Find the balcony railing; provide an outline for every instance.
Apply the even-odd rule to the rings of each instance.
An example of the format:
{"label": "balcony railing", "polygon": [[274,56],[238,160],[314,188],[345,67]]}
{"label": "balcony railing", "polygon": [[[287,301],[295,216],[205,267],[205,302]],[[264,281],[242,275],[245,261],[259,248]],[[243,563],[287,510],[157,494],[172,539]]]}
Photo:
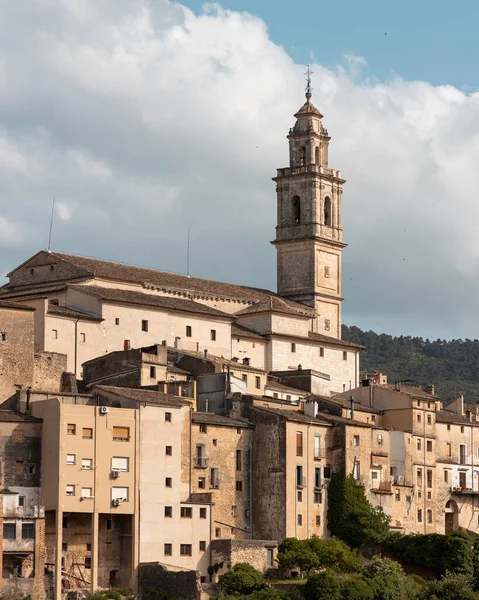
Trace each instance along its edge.
{"label": "balcony railing", "polygon": [[208,459],[204,456],[196,456],[195,459],[195,467],[198,468],[207,468]]}
{"label": "balcony railing", "polygon": [[326,454],[327,454],[325,449],[315,449],[314,452],[314,460],[321,460],[326,458]]}
{"label": "balcony railing", "polygon": [[298,477],[300,478],[296,478],[296,484],[298,488],[303,488],[307,487],[307,478],[305,477]]}
{"label": "balcony railing", "polygon": [[452,486],[451,491],[452,494],[463,495],[479,495],[479,490],[468,487],[454,486]]}
{"label": "balcony railing", "polygon": [[388,494],[392,493],[392,480],[390,479],[384,479],[380,481],[375,480],[372,484],[371,489],[372,492],[379,493],[384,493]]}
{"label": "balcony railing", "polygon": [[408,481],[404,475],[396,475],[392,477],[392,485],[394,486],[413,487],[412,481]]}

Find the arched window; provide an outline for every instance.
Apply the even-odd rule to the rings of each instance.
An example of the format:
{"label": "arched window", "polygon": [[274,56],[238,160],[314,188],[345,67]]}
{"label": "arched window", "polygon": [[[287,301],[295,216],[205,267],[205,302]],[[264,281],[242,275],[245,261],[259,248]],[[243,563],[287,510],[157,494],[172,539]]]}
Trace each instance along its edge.
{"label": "arched window", "polygon": [[300,197],[296,195],[292,198],[293,221],[294,224],[300,224],[301,220],[301,204]]}
{"label": "arched window", "polygon": [[318,165],[320,164],[320,152],[319,147],[318,145],[315,149],[315,164]]}
{"label": "arched window", "polygon": [[306,148],[304,145],[300,150],[300,165],[302,166],[306,164]]}
{"label": "arched window", "polygon": [[332,214],[331,199],[327,196],[324,201],[324,224],[330,226],[332,225]]}

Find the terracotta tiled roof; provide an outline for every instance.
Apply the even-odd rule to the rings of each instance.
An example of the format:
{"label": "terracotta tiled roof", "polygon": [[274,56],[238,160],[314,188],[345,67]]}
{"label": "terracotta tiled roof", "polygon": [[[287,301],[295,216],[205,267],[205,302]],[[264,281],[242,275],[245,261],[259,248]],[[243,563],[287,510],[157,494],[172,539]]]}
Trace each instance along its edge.
{"label": "terracotta tiled roof", "polygon": [[104,320],[101,317],[76,310],[52,304],[50,304],[48,309],[47,314],[58,316],[62,316],[76,319],[85,320],[95,321],[100,322]]}
{"label": "terracotta tiled roof", "polygon": [[[331,396],[333,397],[315,395],[311,394],[306,399],[306,401],[313,401],[316,399],[349,409],[350,407],[350,400],[340,396]],[[381,414],[384,412],[376,408],[363,405],[358,402],[354,402],[354,409],[362,412],[366,412],[376,414]]]}
{"label": "terracotta tiled roof", "polygon": [[439,396],[430,394],[419,387],[405,386],[400,386],[400,390],[396,390],[395,384],[375,384],[375,388],[382,388],[399,393],[405,394],[413,398],[424,399],[432,402],[435,401],[440,400]]}
{"label": "terracotta tiled roof", "polygon": [[319,425],[324,425],[328,426],[330,424],[323,421],[322,416],[317,418],[311,417],[302,413],[298,411],[285,409],[280,409],[261,406],[255,406],[251,409],[266,412],[284,419],[290,421],[306,424]]}
{"label": "terracotta tiled roof", "polygon": [[36,309],[32,307],[24,304],[17,303],[12,301],[2,300],[0,298],[0,308],[9,309],[24,310],[33,311]]}
{"label": "terracotta tiled roof", "polygon": [[237,316],[247,315],[265,312],[274,312],[309,318],[315,315],[315,311],[313,308],[303,305],[295,303],[294,304],[280,297],[270,295],[241,310],[236,313]]}
{"label": "terracotta tiled roof", "polygon": [[445,409],[442,410],[436,411],[436,422],[445,423],[457,423],[463,425],[470,425],[479,426],[479,421],[470,421],[464,416],[459,415],[452,411]]}
{"label": "terracotta tiled roof", "polygon": [[298,111],[294,116],[297,117],[306,114],[313,114],[319,117],[320,118],[324,117],[323,116],[317,108],[308,100],[305,103]]}
{"label": "terracotta tiled roof", "polygon": [[331,345],[336,345],[345,348],[353,348],[359,350],[364,348],[364,346],[355,343],[340,339],[313,332],[309,332],[308,337],[278,332],[274,332],[270,331],[262,334],[264,337],[269,336],[275,336],[288,338],[300,340],[309,340]]}
{"label": "terracotta tiled roof", "polygon": [[208,424],[221,426],[232,427],[236,428],[241,427],[249,428],[253,427],[253,424],[247,421],[243,421],[238,419],[233,419],[226,416],[208,412],[192,412],[192,422],[204,424]]}
{"label": "terracotta tiled roof", "polygon": [[255,339],[259,339],[265,341],[262,335],[249,328],[244,326],[237,323],[233,323],[231,329],[231,333],[232,337],[245,337]]}
{"label": "terracotta tiled roof", "polygon": [[131,400],[140,403],[159,404],[167,406],[174,406],[178,407],[185,406],[191,406],[191,402],[181,397],[156,391],[134,388],[126,388],[115,386],[110,386],[96,385],[92,391],[92,395],[96,392],[110,394]]}
{"label": "terracotta tiled roof", "polygon": [[309,392],[296,388],[291,387],[275,381],[269,380],[265,387],[271,390],[275,391],[279,391],[283,393],[289,393],[304,396],[308,396]]}
{"label": "terracotta tiled roof", "polygon": [[16,411],[4,409],[0,409],[0,422],[32,422],[41,423],[42,419],[29,415],[24,414]]}
{"label": "terracotta tiled roof", "polygon": [[169,347],[168,350],[171,354],[178,356],[185,355],[190,356],[222,365],[227,366],[234,370],[242,370],[263,373],[265,372],[261,369],[250,365],[246,365],[239,361],[235,361],[214,355],[208,352],[206,356],[201,352],[197,352],[190,350],[186,350]]}
{"label": "terracotta tiled roof", "polygon": [[115,303],[133,304],[165,309],[169,310],[184,311],[192,313],[198,313],[211,316],[220,317],[228,319],[232,319],[231,315],[197,302],[181,298],[163,296],[115,288],[109,288],[90,285],[73,285],[71,288],[96,297],[104,301]]}

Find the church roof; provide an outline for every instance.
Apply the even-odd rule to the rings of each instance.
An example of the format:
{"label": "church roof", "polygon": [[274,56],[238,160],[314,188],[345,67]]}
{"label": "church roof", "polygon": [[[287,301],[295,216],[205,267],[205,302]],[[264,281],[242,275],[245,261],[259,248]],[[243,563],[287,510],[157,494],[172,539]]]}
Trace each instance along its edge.
{"label": "church roof", "polygon": [[323,116],[321,112],[311,103],[309,99],[308,98],[306,102],[305,103],[298,111],[294,116],[298,118],[299,116],[308,115],[314,115],[320,118],[320,119],[324,117]]}
{"label": "church roof", "polygon": [[237,316],[247,315],[265,312],[276,312],[309,318],[314,317],[314,309],[301,304],[292,303],[280,297],[274,296],[268,296],[241,310],[236,313]]}

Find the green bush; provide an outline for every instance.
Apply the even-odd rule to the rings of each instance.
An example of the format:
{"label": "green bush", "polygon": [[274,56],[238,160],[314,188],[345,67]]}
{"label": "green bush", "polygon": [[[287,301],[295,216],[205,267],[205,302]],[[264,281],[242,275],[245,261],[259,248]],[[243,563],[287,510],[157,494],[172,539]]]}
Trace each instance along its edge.
{"label": "green bush", "polygon": [[479,600],[479,595],[473,591],[470,578],[466,575],[460,574],[447,573],[441,580],[431,582],[425,595],[424,598],[428,600]]}
{"label": "green bush", "polygon": [[411,563],[426,569],[434,571],[440,575],[444,575],[448,572],[472,576],[474,571],[473,560],[474,555],[472,542],[466,534],[459,530],[448,535],[434,534],[416,534],[406,535],[394,534],[389,536],[383,543],[383,548],[391,552],[396,559]]}
{"label": "green bush", "polygon": [[340,600],[341,598],[340,584],[335,575],[326,570],[318,574],[311,576],[301,590],[306,600]]}
{"label": "green bush", "polygon": [[248,563],[238,563],[228,572],[220,576],[219,581],[219,586],[222,592],[226,594],[250,594],[264,587],[264,583],[261,574]]}
{"label": "green bush", "polygon": [[298,568],[309,575],[312,571],[321,568],[329,568],[336,571],[349,572],[359,571],[360,563],[355,553],[343,542],[335,538],[323,539],[314,536],[308,540],[298,540],[294,538],[287,538],[279,545],[278,560],[281,568],[289,569]]}
{"label": "green bush", "polygon": [[341,584],[340,596],[341,600],[374,600],[374,594],[369,582],[361,578],[356,578],[354,579],[350,579],[344,580]]}
{"label": "green bush", "polygon": [[388,535],[390,518],[384,513],[381,507],[373,507],[366,498],[363,486],[357,483],[351,475],[346,476],[342,473],[333,473],[328,489],[328,510],[327,514],[328,524],[331,534],[343,540],[353,548],[358,548],[363,545],[372,542],[381,542]]}
{"label": "green bush", "polygon": [[418,597],[419,587],[415,580],[406,576],[401,566],[395,561],[377,556],[374,556],[371,562],[363,567],[363,575],[373,590],[373,596],[374,600],[412,600]]}

